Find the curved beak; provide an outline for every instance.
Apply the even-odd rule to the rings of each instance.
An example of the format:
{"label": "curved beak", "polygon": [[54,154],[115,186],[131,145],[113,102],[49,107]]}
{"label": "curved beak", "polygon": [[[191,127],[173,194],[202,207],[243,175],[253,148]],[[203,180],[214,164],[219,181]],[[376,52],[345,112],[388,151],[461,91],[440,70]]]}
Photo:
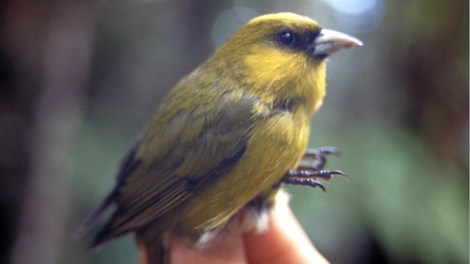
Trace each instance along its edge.
{"label": "curved beak", "polygon": [[355,46],[361,46],[364,44],[358,39],[343,33],[331,30],[326,29],[322,29],[319,36],[315,39],[314,43],[314,50],[312,55],[318,57],[326,57],[340,50],[348,48]]}

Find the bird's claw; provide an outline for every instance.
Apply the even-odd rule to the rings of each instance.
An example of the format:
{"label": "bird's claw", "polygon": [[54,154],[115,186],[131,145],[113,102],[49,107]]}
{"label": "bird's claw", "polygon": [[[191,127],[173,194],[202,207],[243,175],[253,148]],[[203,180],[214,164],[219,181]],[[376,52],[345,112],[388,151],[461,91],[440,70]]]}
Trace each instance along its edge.
{"label": "bird's claw", "polygon": [[347,175],[342,171],[340,170],[322,170],[316,171],[302,170],[296,169],[298,170],[289,170],[285,177],[290,177],[311,178],[319,178],[323,179],[327,181],[331,179],[333,175],[340,175],[348,179]]}
{"label": "bird's claw", "polygon": [[326,190],[323,184],[319,181],[314,179],[315,178],[301,177],[291,177],[287,175],[285,175],[281,180],[282,183],[296,185],[309,186],[313,187],[317,187],[321,188],[325,193],[326,191]]}
{"label": "bird's claw", "polygon": [[318,148],[310,148],[305,151],[305,157],[308,158],[315,158],[319,156],[323,156],[331,154],[338,156],[340,155],[340,151],[336,148],[331,146],[322,146]]}
{"label": "bird's claw", "polygon": [[309,163],[304,163],[299,166],[296,170],[289,170],[284,176],[281,180],[282,183],[288,184],[309,186],[314,187],[318,187],[325,191],[325,185],[316,179],[322,179],[328,182],[334,175],[340,175],[348,179],[348,178],[344,172],[339,170],[323,170],[326,163],[326,156],[331,154],[339,156],[339,150],[333,147],[325,146],[320,148],[312,149],[308,149],[305,153],[304,157],[309,159],[313,159],[313,161]]}
{"label": "bird's claw", "polygon": [[337,148],[329,146],[321,146],[323,147],[307,149],[305,152],[304,157],[306,159],[311,159],[312,161],[308,163],[304,163],[299,166],[300,169],[313,170],[320,170],[324,168],[327,160],[326,159],[327,155],[332,155],[339,156],[340,152]]}

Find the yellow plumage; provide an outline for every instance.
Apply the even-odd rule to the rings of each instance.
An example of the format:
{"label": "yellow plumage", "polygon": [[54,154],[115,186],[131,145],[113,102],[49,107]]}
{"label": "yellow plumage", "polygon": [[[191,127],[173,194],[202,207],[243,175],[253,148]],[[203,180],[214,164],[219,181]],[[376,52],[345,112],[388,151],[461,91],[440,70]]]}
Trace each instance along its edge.
{"label": "yellow plumage", "polygon": [[90,224],[99,213],[110,204],[114,203],[118,206],[112,218],[97,236],[94,245],[99,244],[130,231],[137,231],[138,239],[143,243],[154,244],[155,252],[148,253],[152,264],[163,260],[164,252],[157,250],[166,238],[176,237],[192,243],[209,238],[221,230],[235,214],[247,206],[252,206],[261,213],[272,206],[274,194],[278,191],[281,181],[288,171],[295,169],[301,160],[308,141],[311,115],[321,106],[325,91],[325,58],[337,49],[360,44],[356,39],[342,35],[328,39],[316,22],[308,18],[289,13],[279,13],[255,18],[240,29],[205,62],[177,84],[165,98],[144,133],[123,163],[116,187],[86,223]]}

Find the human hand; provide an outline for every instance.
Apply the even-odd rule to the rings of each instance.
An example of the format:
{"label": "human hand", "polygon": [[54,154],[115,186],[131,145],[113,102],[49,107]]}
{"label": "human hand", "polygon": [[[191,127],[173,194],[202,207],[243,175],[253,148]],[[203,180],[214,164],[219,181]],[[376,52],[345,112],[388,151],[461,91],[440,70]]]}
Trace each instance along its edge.
{"label": "human hand", "polygon": [[290,208],[286,205],[278,205],[269,213],[269,228],[265,231],[261,233],[254,232],[244,233],[235,228],[227,228],[222,236],[217,237],[202,248],[196,248],[188,246],[180,241],[172,241],[169,246],[170,264],[177,264],[182,263],[189,264],[195,264],[200,263],[211,264],[215,263],[240,264],[248,263],[252,264],[259,263],[292,263],[296,264],[313,263],[328,263],[328,261],[318,252],[309,239],[293,214]]}

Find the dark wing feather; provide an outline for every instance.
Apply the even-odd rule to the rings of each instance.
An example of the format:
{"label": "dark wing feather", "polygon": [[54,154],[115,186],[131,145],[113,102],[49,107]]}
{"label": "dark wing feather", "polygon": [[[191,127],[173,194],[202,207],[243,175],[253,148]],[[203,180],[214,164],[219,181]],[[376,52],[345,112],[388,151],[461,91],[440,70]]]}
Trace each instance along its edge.
{"label": "dark wing feather", "polygon": [[89,230],[93,225],[98,217],[111,205],[115,202],[115,200],[118,188],[116,187],[120,186],[122,180],[135,171],[140,164],[142,160],[136,160],[135,157],[136,146],[138,145],[138,141],[129,151],[122,160],[120,168],[115,185],[102,201],[99,206],[86,217],[78,229],[75,231],[74,236],[78,237]]}
{"label": "dark wing feather", "polygon": [[[138,145],[132,161],[125,162],[132,166],[131,173],[119,178],[115,199],[118,207],[113,216],[98,235],[93,244],[97,245],[122,234],[142,227],[154,221],[192,196],[196,190],[206,182],[212,180],[232,167],[244,154],[252,125],[256,119],[254,107],[259,104],[257,99],[241,93],[226,93],[215,102],[208,102],[220,107],[206,107],[202,105],[195,107],[193,111],[181,111],[165,124],[161,124],[158,115]],[[124,166],[122,170],[129,171],[128,167]],[[192,128],[191,132],[185,131]],[[205,111],[200,109],[210,109]]]}

